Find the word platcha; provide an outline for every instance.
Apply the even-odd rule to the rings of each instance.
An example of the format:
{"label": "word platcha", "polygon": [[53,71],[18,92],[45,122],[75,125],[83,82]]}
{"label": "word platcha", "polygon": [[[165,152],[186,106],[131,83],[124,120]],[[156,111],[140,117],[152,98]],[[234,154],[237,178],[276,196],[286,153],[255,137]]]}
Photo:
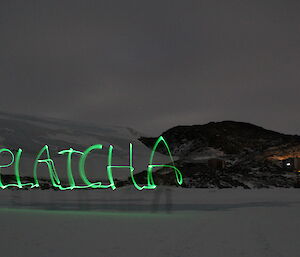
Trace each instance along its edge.
{"label": "word platcha", "polygon": [[[157,185],[155,183],[153,177],[153,169],[165,167],[173,169],[175,173],[177,183],[181,185],[183,181],[181,172],[175,167],[175,163],[168,145],[164,138],[160,136],[154,145],[151,153],[147,171],[147,185],[139,185],[134,178],[134,169],[132,159],[132,143],[129,144],[129,165],[121,166],[112,165],[113,146],[110,144],[108,151],[108,159],[106,168],[109,184],[102,184],[102,182],[92,182],[87,178],[85,166],[87,156],[93,151],[102,149],[102,145],[100,144],[93,145],[89,147],[83,152],[75,150],[71,148],[57,152],[62,155],[67,154],[67,168],[68,186],[63,186],[57,174],[54,162],[50,156],[49,147],[46,145],[42,148],[35,159],[33,166],[33,183],[22,183],[19,170],[21,154],[23,150],[19,148],[15,155],[12,151],[6,148],[0,149],[0,153],[9,153],[11,157],[10,163],[0,165],[0,187],[3,189],[10,187],[22,188],[27,187],[33,188],[40,187],[39,181],[37,173],[38,169],[38,165],[43,163],[47,165],[51,182],[54,187],[60,190],[67,190],[89,188],[98,189],[100,188],[105,189],[110,188],[114,190],[116,188],[113,177],[112,168],[125,168],[129,169],[131,179],[136,189],[140,190],[147,189],[155,189]],[[161,142],[164,145],[170,158],[172,165],[166,164],[153,164],[153,160],[156,149]],[[13,165],[16,183],[8,184],[4,185],[1,176],[1,168],[5,168]],[[79,173],[81,178],[85,185],[76,185],[73,175],[72,166],[72,156],[75,154],[80,155],[79,164]],[[46,156],[46,158],[42,158],[42,156]]]}

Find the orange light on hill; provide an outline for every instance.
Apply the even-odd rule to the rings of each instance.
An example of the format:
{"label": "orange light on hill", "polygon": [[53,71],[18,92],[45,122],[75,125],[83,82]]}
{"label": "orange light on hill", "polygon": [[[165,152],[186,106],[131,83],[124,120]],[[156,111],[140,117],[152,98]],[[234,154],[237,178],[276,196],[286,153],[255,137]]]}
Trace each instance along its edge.
{"label": "orange light on hill", "polygon": [[300,155],[289,154],[289,155],[274,156],[268,157],[268,159],[273,160],[280,160],[280,161],[291,158],[300,158]]}

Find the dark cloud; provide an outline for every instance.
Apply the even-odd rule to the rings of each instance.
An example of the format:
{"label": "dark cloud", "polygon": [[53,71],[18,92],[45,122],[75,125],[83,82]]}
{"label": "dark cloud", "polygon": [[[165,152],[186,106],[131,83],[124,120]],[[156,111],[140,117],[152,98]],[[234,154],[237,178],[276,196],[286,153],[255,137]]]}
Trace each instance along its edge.
{"label": "dark cloud", "polygon": [[277,1],[241,1],[237,0],[177,1],[154,0],[150,1],[79,1],[71,0],[31,1],[1,0],[0,5],[0,74],[1,96],[0,109],[5,111],[48,116],[91,122],[130,126],[149,133],[156,134],[172,126],[180,124],[198,124],[211,121],[232,119],[252,122],[273,129],[288,133],[300,133],[300,121],[297,116],[300,105],[298,101],[300,76],[298,70],[300,66],[300,2],[295,0]]}

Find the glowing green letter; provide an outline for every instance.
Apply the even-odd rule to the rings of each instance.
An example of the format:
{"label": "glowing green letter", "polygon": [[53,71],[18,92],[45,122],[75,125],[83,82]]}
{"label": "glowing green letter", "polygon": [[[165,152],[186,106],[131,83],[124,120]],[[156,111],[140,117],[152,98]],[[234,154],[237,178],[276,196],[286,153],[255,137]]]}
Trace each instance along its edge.
{"label": "glowing green letter", "polygon": [[75,153],[83,155],[83,152],[74,150],[74,149],[71,148],[67,150],[63,150],[58,153],[59,154],[63,154],[68,153],[67,158],[67,172],[69,184],[70,186],[67,188],[65,188],[71,190],[78,187],[75,184],[75,183],[72,170],[72,154]]}
{"label": "glowing green letter", "polygon": [[85,166],[86,159],[88,155],[92,150],[99,149],[101,150],[102,149],[102,145],[100,144],[96,144],[98,145],[94,145],[86,149],[80,159],[79,164],[79,169],[80,175],[82,179],[87,186],[87,187],[96,188],[106,188],[110,186],[102,185],[102,183],[100,182],[93,183],[89,181],[86,175]]}
{"label": "glowing green letter", "polygon": [[[14,155],[9,149],[3,148],[1,150],[0,148],[0,153],[4,152],[8,152],[11,156],[11,162],[7,164],[0,165],[0,170],[1,172],[1,168],[7,167],[11,166],[14,162]],[[14,184],[10,184],[5,186],[2,182],[1,173],[0,171],[0,186],[3,190],[4,189],[10,186],[17,186]]]}
{"label": "glowing green letter", "polygon": [[[50,156],[49,149],[47,145],[45,145],[38,154],[34,162],[33,174],[34,180],[34,187],[39,187],[39,183],[37,175],[37,165],[40,163],[46,163],[48,168],[51,181],[53,186],[60,188],[60,181],[57,175],[54,163]],[[40,158],[44,152],[46,153],[47,157],[46,159],[40,159]]]}
{"label": "glowing green letter", "polygon": [[22,153],[22,149],[19,148],[16,155],[15,159],[14,170],[17,183],[16,187],[17,186],[19,188],[23,188],[23,186],[29,186],[34,187],[34,184],[32,183],[27,183],[23,184],[21,183],[20,174],[19,168],[21,155]]}
{"label": "glowing green letter", "polygon": [[[148,183],[147,189],[152,189],[156,188],[156,185],[155,185],[152,172],[154,167],[166,167],[174,169],[176,177],[177,182],[180,186],[181,185],[183,181],[181,172],[175,167],[175,163],[168,145],[164,138],[161,135],[157,140],[153,147],[149,162],[147,175]],[[169,156],[173,165],[171,165],[153,164],[153,160],[155,151],[156,151],[157,147],[160,142],[162,142],[165,146],[167,150]]]}
{"label": "glowing green letter", "polygon": [[138,186],[133,177],[133,174],[134,168],[132,164],[132,145],[130,142],[129,164],[130,165],[125,166],[117,165],[112,165],[112,159],[113,147],[111,144],[109,147],[108,161],[107,170],[108,177],[111,183],[112,190],[116,188],[114,184],[112,173],[112,168],[129,168],[132,179],[134,184],[137,189],[141,190],[142,188]]}

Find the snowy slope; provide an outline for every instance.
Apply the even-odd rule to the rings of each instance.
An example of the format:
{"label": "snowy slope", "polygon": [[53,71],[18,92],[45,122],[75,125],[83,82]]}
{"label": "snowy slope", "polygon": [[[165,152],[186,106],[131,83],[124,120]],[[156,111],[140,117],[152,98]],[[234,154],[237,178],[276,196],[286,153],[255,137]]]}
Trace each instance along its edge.
{"label": "snowy slope", "polygon": [[[56,119],[31,117],[33,116],[0,113],[0,146],[4,148],[8,148],[16,152],[17,148],[22,148],[23,154],[21,161],[21,175],[31,175],[33,162],[36,155],[46,143],[49,147],[51,152],[51,156],[54,160],[58,170],[59,176],[63,178],[66,177],[66,157],[56,154],[61,150],[72,148],[76,150],[83,151],[88,147],[94,144],[103,144],[103,151],[95,151],[88,160],[87,165],[88,175],[92,178],[106,177],[105,170],[107,162],[107,156],[108,148],[110,144],[114,146],[113,159],[113,165],[128,165],[129,153],[129,143],[133,143],[133,155],[136,172],[139,172],[147,168],[151,150],[145,146],[137,139],[141,135],[131,128],[112,126],[98,126]],[[128,170],[113,169],[114,178],[126,178],[130,175]],[[156,162],[169,162],[167,157],[158,153],[156,156]],[[75,177],[79,175],[77,171],[78,158],[74,156],[74,163]],[[47,170],[41,170],[40,177],[47,177]],[[9,168],[3,170],[3,174],[12,174],[12,170]],[[5,159],[4,155],[1,159]]]}

